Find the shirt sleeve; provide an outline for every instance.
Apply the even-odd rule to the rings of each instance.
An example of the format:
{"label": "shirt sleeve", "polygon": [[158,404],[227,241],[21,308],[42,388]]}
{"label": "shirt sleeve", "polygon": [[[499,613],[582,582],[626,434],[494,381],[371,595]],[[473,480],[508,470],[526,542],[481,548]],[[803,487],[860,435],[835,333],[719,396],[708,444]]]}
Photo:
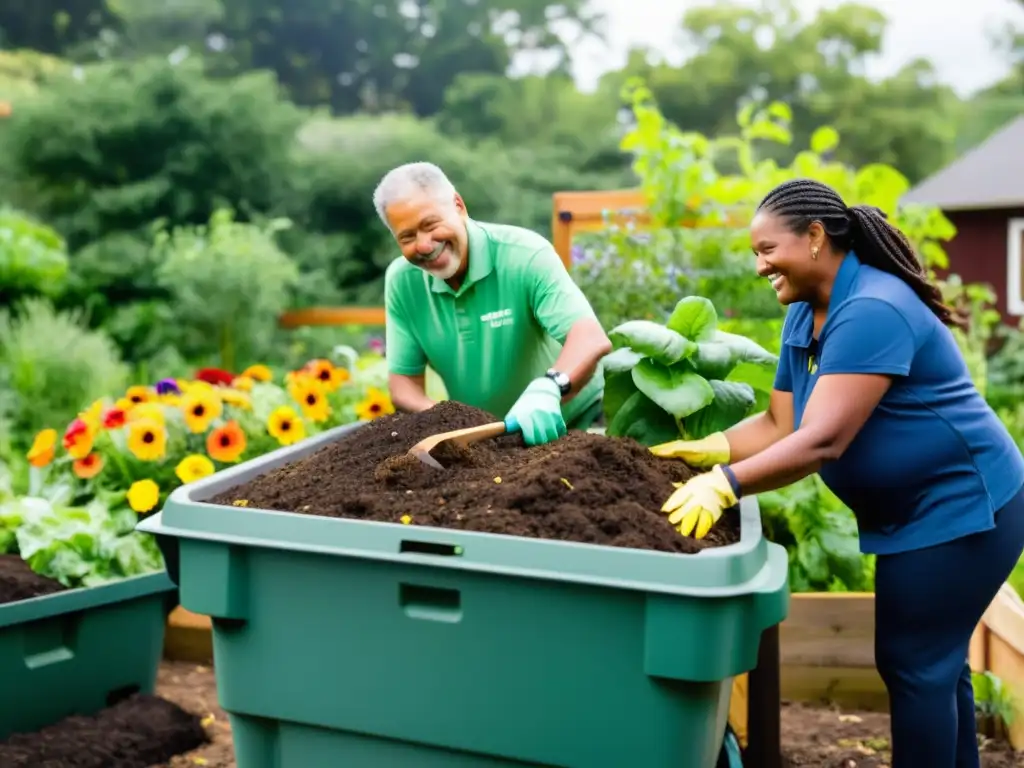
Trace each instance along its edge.
{"label": "shirt sleeve", "polygon": [[902,376],[909,374],[917,346],[915,335],[907,320],[900,311],[887,302],[872,298],[853,299],[843,306],[828,324],[823,334],[818,375],[841,374],[878,374]]}
{"label": "shirt sleeve", "polygon": [[412,324],[403,307],[393,276],[389,270],[385,275],[385,306],[386,312],[385,341],[385,353],[389,372],[400,375],[413,376],[422,375],[425,371],[427,361],[425,353],[415,337]]}
{"label": "shirt sleeve", "polygon": [[788,346],[783,345],[779,356],[773,388],[778,391],[791,393],[793,391],[792,368],[792,363],[791,358],[793,354],[792,350]]}
{"label": "shirt sleeve", "polygon": [[529,260],[527,282],[530,287],[530,297],[534,315],[545,331],[560,343],[564,343],[570,329],[578,321],[585,318],[596,319],[596,315],[581,289],[575,283],[555,250],[549,246],[536,252]]}

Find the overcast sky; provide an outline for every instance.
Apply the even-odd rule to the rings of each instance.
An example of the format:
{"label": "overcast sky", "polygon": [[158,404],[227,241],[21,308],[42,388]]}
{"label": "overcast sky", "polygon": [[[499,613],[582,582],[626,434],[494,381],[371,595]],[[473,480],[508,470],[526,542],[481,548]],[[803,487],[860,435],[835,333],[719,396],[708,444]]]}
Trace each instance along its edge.
{"label": "overcast sky", "polygon": [[[1007,68],[986,36],[986,30],[1006,21],[1015,21],[1024,28],[1024,7],[1015,0],[865,0],[885,12],[891,18],[884,54],[871,68],[871,74],[885,75],[917,56],[927,57],[935,63],[942,79],[964,94],[998,80]],[[608,48],[592,45],[576,50],[575,71],[581,87],[589,90],[602,72],[621,66],[630,45],[644,44],[664,53],[669,61],[678,61],[679,48],[677,31],[680,19],[686,8],[706,4],[707,0],[593,0],[607,15]],[[798,4],[808,13],[840,4],[839,0],[798,0]]]}

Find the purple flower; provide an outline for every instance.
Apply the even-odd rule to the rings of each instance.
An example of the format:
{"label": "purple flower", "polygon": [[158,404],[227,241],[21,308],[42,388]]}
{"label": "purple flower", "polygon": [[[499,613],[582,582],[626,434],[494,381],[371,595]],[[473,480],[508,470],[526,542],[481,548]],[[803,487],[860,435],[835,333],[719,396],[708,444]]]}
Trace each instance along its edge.
{"label": "purple flower", "polygon": [[378,337],[373,337],[368,342],[368,347],[371,352],[382,355],[384,352],[384,340]]}
{"label": "purple flower", "polygon": [[181,394],[181,391],[174,379],[170,378],[165,378],[156,383],[156,390],[159,395],[177,394]]}

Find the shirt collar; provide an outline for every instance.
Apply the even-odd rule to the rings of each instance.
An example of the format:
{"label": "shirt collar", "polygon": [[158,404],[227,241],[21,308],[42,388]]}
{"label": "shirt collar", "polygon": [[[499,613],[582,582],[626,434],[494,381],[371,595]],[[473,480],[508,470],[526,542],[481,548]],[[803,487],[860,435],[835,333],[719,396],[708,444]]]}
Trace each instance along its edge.
{"label": "shirt collar", "polygon": [[[854,252],[850,250],[844,258],[837,273],[832,287],[826,319],[833,313],[834,309],[847,299],[854,286],[855,280],[861,263]],[[783,343],[790,346],[805,348],[809,348],[813,340],[813,313],[809,311],[804,311],[792,321]],[[802,302],[801,306],[808,306]]]}
{"label": "shirt collar", "polygon": [[449,293],[457,297],[462,295],[468,288],[488,275],[493,269],[493,255],[491,249],[491,242],[486,232],[478,223],[467,217],[466,226],[468,241],[467,257],[469,262],[466,276],[458,290],[454,291],[446,281],[436,276],[430,275],[431,290],[436,293]]}

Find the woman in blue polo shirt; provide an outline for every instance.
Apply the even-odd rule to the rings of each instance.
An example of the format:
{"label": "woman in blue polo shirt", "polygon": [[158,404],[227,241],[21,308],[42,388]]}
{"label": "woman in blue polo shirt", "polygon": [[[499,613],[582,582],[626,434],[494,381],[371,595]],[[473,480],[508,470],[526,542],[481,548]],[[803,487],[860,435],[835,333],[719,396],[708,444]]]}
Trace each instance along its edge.
{"label": "woman in blue polo shirt", "polygon": [[782,333],[782,350],[768,411],[702,441],[674,441],[651,449],[658,456],[683,458],[710,471],[693,478],[669,497],[663,509],[684,535],[701,535],[742,496],[780,488],[816,472],[857,517],[862,551],[876,554],[876,664],[890,694],[893,768],[976,768],[979,764],[970,673],[966,661],[971,633],[1024,548],[1024,457],[974,385],[949,327],[959,322],[923,270],[906,238],[876,207],[847,206],[835,190],[814,180],[795,180],[780,185],[761,202],[750,229],[758,274],[769,280],[781,304],[789,306]]}

